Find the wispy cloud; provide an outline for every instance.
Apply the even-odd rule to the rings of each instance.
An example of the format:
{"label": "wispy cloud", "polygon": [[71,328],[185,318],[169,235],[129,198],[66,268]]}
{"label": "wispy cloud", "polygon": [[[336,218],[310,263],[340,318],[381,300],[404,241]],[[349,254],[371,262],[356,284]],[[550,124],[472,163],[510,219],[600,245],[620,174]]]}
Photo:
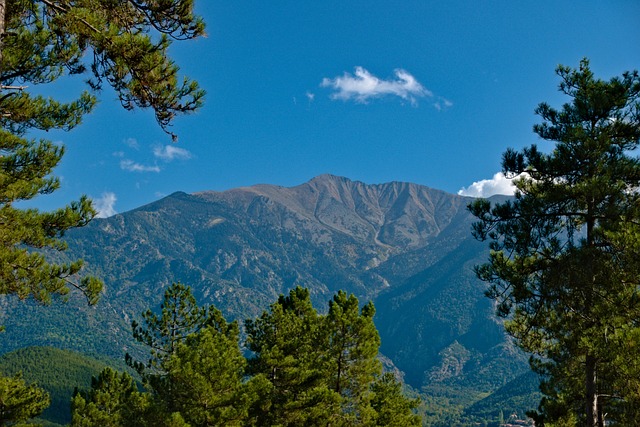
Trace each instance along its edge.
{"label": "wispy cloud", "polygon": [[128,159],[124,159],[120,161],[120,168],[127,171],[134,172],[154,172],[159,173],[161,170],[159,166],[155,165],[151,166],[152,165],[144,165],[137,163],[132,160]]}
{"label": "wispy cloud", "polygon": [[97,212],[97,218],[106,218],[114,215],[117,213],[115,209],[115,204],[117,200],[115,193],[111,192],[106,192],[101,195],[101,197],[93,200],[93,205]]}
{"label": "wispy cloud", "polygon": [[182,159],[184,160],[189,159],[193,156],[188,150],[171,145],[167,145],[163,146],[157,146],[153,148],[153,153],[155,157],[165,161],[172,161],[178,159]]}
{"label": "wispy cloud", "polygon": [[124,143],[124,144],[133,149],[139,150],[139,145],[138,141],[134,138],[128,138],[122,142]]}
{"label": "wispy cloud", "polygon": [[343,76],[339,76],[332,79],[328,78],[324,78],[321,83],[321,87],[327,87],[335,90],[331,95],[331,99],[337,99],[346,101],[351,100],[361,103],[366,103],[372,98],[378,98],[388,96],[396,96],[408,101],[413,105],[417,104],[417,98],[424,97],[432,97],[433,93],[419,83],[416,78],[406,71],[402,69],[395,69],[395,79],[384,80],[377,77],[362,67],[356,67],[353,75],[345,72]]}
{"label": "wispy cloud", "polygon": [[308,90],[305,94],[305,95],[307,98],[309,103],[311,103],[313,102],[315,98],[315,94],[309,91]]}
{"label": "wispy cloud", "polygon": [[440,97],[438,97],[438,98],[434,104],[433,104],[435,108],[439,111],[441,111],[449,108],[453,106],[452,102],[444,98]]}
{"label": "wispy cloud", "polygon": [[470,186],[462,188],[458,191],[458,195],[476,197],[487,197],[498,194],[505,195],[514,195],[515,187],[513,184],[513,180],[508,178],[501,172],[494,174],[493,179],[487,179],[474,182]]}

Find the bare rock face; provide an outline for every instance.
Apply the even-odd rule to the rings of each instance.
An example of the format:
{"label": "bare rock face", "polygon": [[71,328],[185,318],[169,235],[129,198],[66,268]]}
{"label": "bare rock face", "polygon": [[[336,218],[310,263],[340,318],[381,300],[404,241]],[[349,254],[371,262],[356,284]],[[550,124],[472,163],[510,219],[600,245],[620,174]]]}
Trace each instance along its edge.
{"label": "bare rock face", "polygon": [[[3,336],[4,352],[27,344],[50,345],[119,356],[133,348],[129,323],[147,308],[159,306],[164,289],[177,280],[191,286],[200,303],[216,304],[229,318],[243,320],[257,315],[279,296],[297,285],[308,287],[320,311],[339,288],[355,294],[362,302],[373,299],[378,311],[376,322],[382,336],[382,351],[404,372],[406,381],[418,387],[429,381],[453,381],[481,368],[483,356],[505,342],[501,326],[494,321],[490,304],[483,296],[483,284],[474,279],[473,265],[486,259],[486,248],[470,236],[471,217],[465,208],[471,199],[413,184],[400,182],[372,185],[324,174],[304,184],[289,188],[270,185],[258,185],[221,192],[177,193],[140,208],[105,219],[96,219],[87,227],[69,232],[67,257],[85,259],[88,271],[105,279],[105,293],[97,308],[87,308],[78,300],[44,309],[1,301],[7,331]],[[42,328],[26,326],[20,317],[46,323]]]}

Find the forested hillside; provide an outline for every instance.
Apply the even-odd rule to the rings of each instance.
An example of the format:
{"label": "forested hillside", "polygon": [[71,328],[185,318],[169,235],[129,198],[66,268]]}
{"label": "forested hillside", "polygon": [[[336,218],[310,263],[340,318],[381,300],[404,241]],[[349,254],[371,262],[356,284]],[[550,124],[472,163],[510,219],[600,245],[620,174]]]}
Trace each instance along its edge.
{"label": "forested hillside", "polygon": [[90,390],[92,377],[97,377],[106,366],[113,366],[122,369],[127,368],[123,361],[104,358],[98,359],[70,351],[49,347],[25,347],[0,356],[0,373],[5,376],[13,376],[21,372],[23,378],[27,383],[35,384],[45,390],[50,396],[51,402],[48,408],[41,414],[40,418],[56,424],[65,425],[71,421],[71,411],[70,402],[75,390]]}

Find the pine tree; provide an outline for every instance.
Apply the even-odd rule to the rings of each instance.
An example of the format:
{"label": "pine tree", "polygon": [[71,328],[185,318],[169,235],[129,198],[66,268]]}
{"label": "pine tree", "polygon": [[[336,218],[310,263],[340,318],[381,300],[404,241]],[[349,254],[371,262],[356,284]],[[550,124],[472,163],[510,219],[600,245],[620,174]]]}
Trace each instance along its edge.
{"label": "pine tree", "polygon": [[405,396],[402,391],[402,386],[392,373],[385,373],[374,382],[371,388],[373,395],[371,405],[375,412],[375,425],[382,427],[418,427],[422,425],[421,417],[413,413],[420,403],[420,399],[410,399]]}
{"label": "pine tree", "polygon": [[323,356],[323,362],[330,389],[341,395],[342,421],[348,425],[368,425],[375,418],[375,411],[371,406],[371,401],[373,394],[370,388],[376,377],[380,375],[382,370],[381,362],[377,358],[380,341],[378,332],[373,322],[375,311],[374,305],[370,302],[360,309],[358,299],[352,294],[348,296],[344,291],[339,291],[329,303],[329,311],[324,319],[323,326],[326,337],[326,352]]}
{"label": "pine tree", "polygon": [[174,384],[169,373],[169,364],[182,342],[183,343],[191,336],[206,328],[210,328],[231,339],[237,339],[237,327],[235,323],[228,324],[220,311],[211,306],[199,307],[189,287],[179,283],[174,283],[165,291],[160,316],[149,310],[142,314],[144,325],[140,325],[136,321],[132,321],[133,337],[148,348],[150,353],[149,358],[146,362],[136,361],[129,355],[125,356],[127,363],[138,371],[145,382],[159,399],[166,404],[168,413],[176,412],[176,401],[174,397]]}
{"label": "pine tree", "polygon": [[320,316],[313,307],[308,290],[298,287],[291,290],[288,296],[283,296],[257,319],[245,322],[249,348],[255,354],[249,361],[249,371],[255,380],[267,381],[258,391],[252,413],[257,426],[370,426],[383,425],[393,419],[396,425],[420,425],[421,419],[413,415],[416,402],[402,396],[400,384],[393,377],[381,376],[381,364],[377,358],[380,339],[372,319],[376,310],[371,302],[361,308],[355,296],[340,292],[330,301],[328,314]]}
{"label": "pine tree", "polygon": [[0,377],[0,426],[7,426],[26,421],[40,414],[48,406],[50,401],[47,392],[35,385],[27,385],[20,374],[18,374],[13,377]]}
{"label": "pine tree", "polygon": [[248,348],[256,354],[249,362],[249,372],[257,378],[262,378],[269,383],[260,399],[263,400],[260,405],[254,406],[254,416],[259,426],[283,425],[290,426],[328,426],[333,415],[338,413],[339,394],[329,389],[326,384],[321,360],[324,350],[320,327],[321,318],[313,307],[308,290],[298,287],[291,290],[288,296],[281,295],[275,303],[257,319],[245,321]]}
{"label": "pine tree", "polygon": [[165,364],[167,371],[167,382],[171,383],[171,396],[162,395],[164,400],[171,399],[176,410],[190,426],[246,426],[251,398],[252,382],[244,382],[246,360],[239,349],[237,324],[234,322],[223,332],[212,327],[207,327],[196,333],[191,334],[183,342],[179,343],[174,353]]}
{"label": "pine tree", "polygon": [[128,373],[119,373],[109,368],[105,368],[98,377],[92,378],[91,390],[85,393],[77,392],[71,402],[71,408],[72,416],[71,427],[92,427],[96,426],[107,427],[190,427],[179,413],[166,413],[164,406],[156,405],[150,393],[139,391],[133,378]]}
{"label": "pine tree", "polygon": [[[17,208],[15,203],[53,192],[59,187],[59,180],[51,174],[64,154],[64,148],[49,141],[32,138],[33,131],[70,130],[80,124],[83,116],[91,112],[96,104],[96,95],[105,83],[116,91],[124,108],[152,108],[160,126],[174,137],[169,128],[175,115],[192,111],[200,106],[203,94],[194,81],[178,78],[178,67],[166,54],[172,40],[194,38],[203,34],[204,24],[193,12],[193,0],[126,1],[62,0],[0,0],[0,237],[0,293],[16,295],[23,299],[30,297],[41,303],[50,303],[52,295],[66,295],[70,288],[76,288],[85,294],[90,304],[96,302],[102,285],[96,278],[78,278],[82,264],[80,260],[66,264],[51,264],[40,250],[62,251],[67,247],[60,239],[68,229],[85,225],[96,215],[89,200],[84,197],[64,208],[51,212]],[[76,100],[66,103],[35,94],[39,85],[45,85],[65,76],[73,76],[88,73],[89,90],[82,92]]]}
{"label": "pine tree", "polygon": [[[203,34],[204,26],[200,18],[193,16],[193,0],[134,1],[56,0],[0,0],[0,295],[15,295],[21,299],[30,298],[47,305],[54,295],[67,295],[72,288],[85,295],[89,304],[96,304],[103,284],[95,277],[79,277],[83,260],[58,264],[51,262],[47,253],[66,250],[67,245],[61,239],[67,230],[84,226],[96,215],[90,200],[84,196],[61,209],[51,212],[16,207],[17,203],[51,193],[59,188],[60,182],[52,173],[64,154],[64,147],[32,136],[38,131],[71,130],[81,123],[82,117],[92,111],[97,101],[96,95],[105,83],[116,91],[124,108],[152,108],[159,125],[175,139],[169,128],[175,115],[192,111],[200,106],[203,94],[194,81],[178,79],[178,68],[166,54],[172,39],[190,39]],[[76,100],[65,103],[37,94],[39,85],[51,83],[61,77],[77,75],[90,72],[89,90],[82,92]]]}
{"label": "pine tree", "polygon": [[[640,161],[633,155],[640,141],[640,78],[637,72],[629,72],[608,81],[596,80],[585,58],[577,69],[561,66],[556,70],[561,79],[560,90],[572,99],[558,111],[543,102],[535,111],[544,121],[533,128],[541,138],[556,143],[549,155],[542,152],[534,145],[520,152],[510,149],[503,155],[503,170],[507,176],[523,175],[514,181],[517,189],[514,200],[492,206],[487,200],[479,200],[470,205],[470,211],[481,220],[474,225],[474,235],[479,239],[491,239],[490,262],[477,268],[478,277],[492,284],[486,294],[497,301],[499,315],[507,318],[506,327],[522,347],[533,354],[532,367],[547,377],[541,389],[546,396],[540,407],[539,422],[581,417],[589,427],[604,425],[604,413],[614,417],[615,401],[631,398],[617,384],[622,361],[616,359],[615,337],[628,330],[635,331],[640,312],[639,270],[637,252],[640,233]],[[639,347],[627,347],[638,357]]]}
{"label": "pine tree", "polygon": [[110,368],[105,368],[97,378],[93,376],[91,390],[87,393],[76,393],[71,402],[72,419],[71,427],[87,427],[96,426],[111,427],[134,426],[134,420],[139,417],[132,414],[135,408],[145,404],[145,395],[139,393],[132,377],[125,373],[120,374]]}

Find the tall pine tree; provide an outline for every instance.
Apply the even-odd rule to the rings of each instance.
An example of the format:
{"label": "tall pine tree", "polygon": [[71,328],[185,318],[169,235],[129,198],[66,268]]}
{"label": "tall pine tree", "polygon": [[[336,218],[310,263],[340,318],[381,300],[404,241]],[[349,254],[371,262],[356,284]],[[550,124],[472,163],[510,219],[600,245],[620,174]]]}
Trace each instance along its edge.
{"label": "tall pine tree", "polygon": [[[0,0],[0,294],[32,299],[43,304],[50,303],[53,295],[66,295],[72,287],[82,292],[91,305],[97,302],[103,284],[94,277],[79,277],[83,262],[79,260],[64,264],[50,263],[45,251],[63,251],[67,245],[60,239],[68,229],[85,226],[96,214],[90,202],[85,196],[61,209],[51,212],[16,207],[19,202],[50,193],[59,188],[59,180],[52,173],[64,154],[64,147],[43,139],[34,139],[30,132],[60,129],[68,132],[80,124],[84,115],[90,113],[96,104],[96,94],[105,83],[114,88],[124,108],[152,108],[160,126],[167,132],[175,115],[192,111],[200,105],[204,93],[194,81],[178,79],[178,68],[166,53],[172,39],[190,39],[203,34],[204,24],[193,12],[193,0],[126,1],[65,0]],[[66,103],[35,94],[39,86],[51,83],[63,76],[79,75],[85,73],[90,74],[89,89],[81,93],[76,100]],[[0,378],[4,385],[15,379]],[[49,401],[41,395],[43,404]]]}
{"label": "tall pine tree", "polygon": [[235,323],[228,324],[219,310],[212,306],[200,307],[197,303],[189,287],[180,283],[174,283],[165,292],[159,315],[150,310],[145,311],[142,316],[144,324],[132,321],[133,337],[150,351],[147,361],[137,361],[130,355],[126,355],[127,364],[133,367],[140,375],[145,383],[159,400],[163,402],[168,412],[172,413],[178,410],[178,401],[175,396],[176,390],[174,378],[170,375],[172,360],[178,350],[180,345],[188,339],[206,328],[210,328],[214,331],[232,340],[237,338],[238,331]]}
{"label": "tall pine tree", "polygon": [[[67,294],[70,288],[77,288],[84,293],[90,303],[95,303],[102,285],[97,279],[77,277],[83,261],[52,265],[38,249],[64,250],[66,246],[60,239],[67,229],[85,226],[96,215],[89,200],[84,197],[64,208],[50,213],[16,207],[16,203],[56,191],[60,181],[51,174],[64,154],[64,148],[49,141],[33,139],[29,132],[36,130],[71,130],[80,124],[84,115],[90,113],[96,104],[96,95],[105,83],[115,90],[124,108],[152,108],[160,126],[174,137],[169,128],[176,114],[191,112],[200,106],[204,94],[194,81],[179,78],[177,65],[166,55],[172,39],[193,39],[203,34],[204,24],[193,12],[193,0],[135,0],[113,1],[81,0],[0,0],[0,293],[16,295],[22,299],[30,297],[47,304],[55,294]],[[50,84],[62,76],[88,75],[89,90],[82,92],[75,101],[64,103],[52,98],[36,95],[38,85]]]}
{"label": "tall pine tree", "polygon": [[358,299],[352,294],[348,296],[344,291],[339,291],[329,303],[329,312],[324,318],[323,326],[326,349],[322,357],[324,364],[325,373],[330,389],[341,396],[341,423],[348,425],[370,425],[375,418],[375,411],[371,405],[373,394],[371,387],[376,377],[382,373],[382,364],[377,358],[380,341],[378,332],[373,322],[375,311],[374,305],[370,301],[360,309]]}
{"label": "tall pine tree", "polygon": [[[505,152],[502,163],[504,174],[512,177],[523,174],[514,181],[517,189],[513,200],[491,206],[487,200],[479,200],[470,205],[470,211],[480,220],[474,226],[474,235],[479,239],[491,239],[490,262],[477,268],[477,276],[491,284],[487,295],[498,302],[498,314],[507,318],[506,327],[524,349],[533,353],[532,366],[547,377],[541,388],[545,395],[540,407],[539,422],[581,418],[588,427],[604,427],[606,413],[613,419],[625,417],[615,413],[619,400],[628,401],[633,397],[622,386],[617,372],[624,368],[624,362],[615,357],[618,351],[615,337],[636,335],[640,315],[640,278],[637,251],[640,234],[640,161],[635,155],[640,139],[640,78],[637,72],[629,72],[608,81],[596,80],[585,58],[577,69],[561,66],[556,70],[561,79],[560,91],[572,99],[559,110],[543,103],[535,111],[544,120],[533,129],[543,139],[555,143],[548,155],[534,145],[520,152],[510,149]],[[625,346],[638,359],[640,348],[637,344]]]}
{"label": "tall pine tree", "polygon": [[258,426],[284,425],[289,426],[327,426],[338,412],[340,395],[327,387],[321,359],[325,349],[323,345],[326,341],[320,328],[321,318],[311,303],[309,291],[300,287],[291,290],[288,296],[281,295],[275,303],[256,320],[247,320],[245,324],[248,340],[248,348],[256,354],[249,362],[249,371],[253,376],[265,378],[269,385],[261,399],[261,404],[253,407],[258,412],[254,414]]}

